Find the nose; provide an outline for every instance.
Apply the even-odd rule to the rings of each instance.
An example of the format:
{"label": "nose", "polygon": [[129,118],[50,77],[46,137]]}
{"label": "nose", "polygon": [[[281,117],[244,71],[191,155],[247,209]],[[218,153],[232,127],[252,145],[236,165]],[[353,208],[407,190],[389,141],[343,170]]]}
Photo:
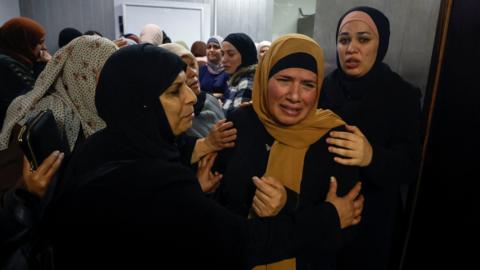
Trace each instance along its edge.
{"label": "nose", "polygon": [[189,66],[187,69],[187,78],[191,79],[192,78],[196,77],[197,76],[197,72],[195,68]]}
{"label": "nose", "polygon": [[192,105],[196,104],[197,100],[197,98],[195,94],[191,88],[186,85],[184,85],[185,89],[184,103],[188,105]]}
{"label": "nose", "polygon": [[287,94],[287,100],[293,103],[296,103],[300,101],[300,92],[299,94],[300,88],[301,86],[299,82],[293,82],[291,85]]}
{"label": "nose", "polygon": [[347,52],[352,53],[357,51],[357,45],[358,45],[356,41],[355,40],[351,40],[348,44],[347,48]]}

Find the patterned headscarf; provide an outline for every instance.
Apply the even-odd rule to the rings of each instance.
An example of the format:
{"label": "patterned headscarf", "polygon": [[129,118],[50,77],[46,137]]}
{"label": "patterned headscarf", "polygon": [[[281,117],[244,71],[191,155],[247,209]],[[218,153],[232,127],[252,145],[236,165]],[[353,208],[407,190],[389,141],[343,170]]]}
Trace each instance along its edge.
{"label": "patterned headscarf", "polygon": [[98,116],[94,101],[97,78],[104,64],[111,54],[117,50],[116,45],[108,39],[97,36],[83,36],[75,39],[56,53],[39,76],[33,89],[26,94],[16,98],[9,106],[0,137],[0,150],[7,149],[12,129],[16,123],[24,124],[26,120],[40,111],[51,109],[60,128],[65,131],[70,148],[73,149],[81,127],[86,138],[105,126],[104,121]]}

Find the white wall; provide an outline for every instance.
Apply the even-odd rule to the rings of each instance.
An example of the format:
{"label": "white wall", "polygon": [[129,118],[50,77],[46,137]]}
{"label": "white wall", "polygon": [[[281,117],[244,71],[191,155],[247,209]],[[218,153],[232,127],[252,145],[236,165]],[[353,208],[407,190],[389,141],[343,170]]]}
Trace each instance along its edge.
{"label": "white wall", "polygon": [[274,0],[274,5],[272,33],[272,40],[276,39],[278,36],[289,33],[297,33],[297,22],[300,17],[299,8],[303,9],[302,10],[304,15],[314,14],[316,10],[316,0]]}
{"label": "white wall", "polygon": [[0,0],[0,25],[3,25],[3,23],[14,17],[20,16],[19,1],[17,0]]}

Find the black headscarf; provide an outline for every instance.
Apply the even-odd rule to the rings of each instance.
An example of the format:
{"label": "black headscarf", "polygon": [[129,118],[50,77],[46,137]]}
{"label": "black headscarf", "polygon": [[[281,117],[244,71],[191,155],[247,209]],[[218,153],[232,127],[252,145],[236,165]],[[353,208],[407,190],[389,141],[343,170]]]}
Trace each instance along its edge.
{"label": "black headscarf", "polygon": [[82,33],[78,30],[74,28],[65,28],[59,33],[58,46],[60,48],[61,48],[77,37],[82,36]]}
{"label": "black headscarf", "polygon": [[376,9],[369,7],[363,6],[353,8],[348,11],[342,16],[338,22],[336,32],[336,37],[335,39],[338,43],[338,38],[339,28],[341,23],[345,17],[350,13],[354,11],[360,11],[364,12],[369,15],[375,24],[377,28],[379,36],[379,46],[377,52],[377,56],[374,64],[368,73],[360,78],[353,78],[345,74],[341,68],[339,60],[338,51],[336,55],[337,57],[337,66],[341,76],[347,80],[353,81],[357,81],[363,78],[371,78],[376,73],[380,70],[387,68],[382,62],[387,52],[389,44],[390,30],[390,24],[388,19],[383,13]]}
{"label": "black headscarf", "polygon": [[159,97],[173,82],[181,71],[187,67],[180,58],[164,49],[148,44],[141,44],[124,47],[113,54],[105,64],[101,72],[96,92],[96,105],[99,115],[106,123],[108,129],[121,132],[140,155],[148,157],[161,157],[169,159],[178,158],[179,153],[175,144],[175,137],[170,127]]}
{"label": "black headscarf", "polygon": [[226,41],[230,43],[238,50],[241,55],[242,59],[242,63],[240,65],[237,70],[243,67],[246,67],[257,63],[258,59],[257,58],[257,53],[255,44],[249,36],[243,33],[231,33],[222,41]]}

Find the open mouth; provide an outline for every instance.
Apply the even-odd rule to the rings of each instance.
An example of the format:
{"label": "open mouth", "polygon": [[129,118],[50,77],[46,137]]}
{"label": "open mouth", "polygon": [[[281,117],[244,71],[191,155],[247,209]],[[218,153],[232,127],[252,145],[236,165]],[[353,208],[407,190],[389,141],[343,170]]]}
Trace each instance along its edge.
{"label": "open mouth", "polygon": [[288,116],[292,116],[292,117],[300,115],[301,111],[302,113],[302,108],[295,107],[284,105],[280,105],[280,107],[283,113],[284,113]]}
{"label": "open mouth", "polygon": [[358,67],[360,65],[360,61],[354,58],[350,58],[345,61],[345,67],[349,69],[353,69]]}

